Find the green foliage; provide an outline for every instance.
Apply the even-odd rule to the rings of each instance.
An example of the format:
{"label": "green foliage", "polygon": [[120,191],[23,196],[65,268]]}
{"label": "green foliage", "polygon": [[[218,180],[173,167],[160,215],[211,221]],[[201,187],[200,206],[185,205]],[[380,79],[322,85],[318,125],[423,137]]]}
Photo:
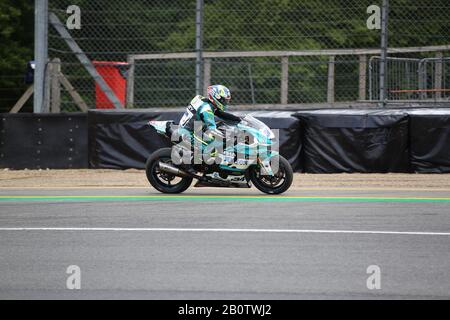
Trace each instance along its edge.
{"label": "green foliage", "polygon": [[0,112],[4,112],[10,109],[18,98],[22,95],[25,88],[23,81],[27,61],[33,60],[33,4],[28,0],[2,0],[0,3]]}
{"label": "green foliage", "polygon": [[[204,51],[301,50],[347,48],[377,48],[380,43],[380,30],[368,30],[366,26],[367,8],[371,4],[382,5],[380,0],[205,0],[204,13]],[[50,10],[58,15],[63,22],[67,17],[66,8],[73,4],[80,6],[82,13],[82,29],[69,31],[92,60],[124,61],[129,53],[179,52],[195,50],[195,16],[196,0],[49,0]],[[4,112],[11,107],[24,91],[23,78],[26,62],[33,59],[33,0],[0,0],[0,107]],[[450,43],[450,14],[448,0],[391,0],[390,5],[389,44],[394,47],[409,46],[441,45]],[[280,60],[272,58],[252,59],[226,59],[213,61],[211,80],[215,82],[223,82],[232,88],[235,103],[277,103],[280,97]],[[192,96],[194,83],[194,64],[187,61],[155,62],[136,68],[136,107],[183,105]],[[325,101],[328,59],[320,58],[291,58],[289,69],[289,103]],[[49,32],[50,57],[60,57],[63,62],[63,71],[88,103],[92,104],[95,98],[92,80],[51,26]],[[358,80],[358,60],[354,57],[347,59],[336,57],[336,100],[356,100]]]}

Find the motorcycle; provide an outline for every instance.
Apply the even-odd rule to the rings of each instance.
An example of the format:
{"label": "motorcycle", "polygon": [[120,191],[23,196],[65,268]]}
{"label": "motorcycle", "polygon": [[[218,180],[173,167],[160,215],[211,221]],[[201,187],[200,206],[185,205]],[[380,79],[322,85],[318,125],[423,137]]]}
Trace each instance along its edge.
{"label": "motorcycle", "polygon": [[[268,194],[280,194],[289,189],[293,180],[293,171],[289,162],[275,150],[277,145],[277,140],[272,130],[265,124],[250,115],[246,115],[237,123],[228,123],[224,121],[217,122],[217,128],[219,132],[226,133],[222,136],[228,143],[224,143],[225,147],[213,157],[213,162],[192,163],[194,153],[189,143],[182,143],[188,140],[172,139],[177,127],[173,121],[149,121],[148,124],[160,134],[171,140],[173,144],[172,148],[162,148],[152,153],[147,159],[145,168],[148,181],[155,189],[163,193],[180,193],[188,189],[194,178],[198,180],[194,187],[218,187],[251,188],[252,184],[259,190]],[[189,159],[189,163],[180,162],[181,157]],[[240,135],[246,139],[236,139]]]}

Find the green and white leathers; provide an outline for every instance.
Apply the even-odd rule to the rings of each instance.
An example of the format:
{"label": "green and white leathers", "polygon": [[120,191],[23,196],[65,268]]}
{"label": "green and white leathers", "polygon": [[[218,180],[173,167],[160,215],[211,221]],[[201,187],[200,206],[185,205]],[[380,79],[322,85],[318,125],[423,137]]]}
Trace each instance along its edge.
{"label": "green and white leathers", "polygon": [[238,121],[240,119],[231,114],[226,113],[225,111],[231,99],[231,94],[229,89],[222,85],[212,85],[207,88],[207,98],[200,95],[195,96],[190,103],[185,113],[180,121],[180,127],[181,127],[192,132],[197,129],[194,125],[194,121],[200,121],[204,124],[202,130],[212,132],[217,129],[214,117],[216,115],[225,119]]}
{"label": "green and white leathers", "polygon": [[189,136],[192,144],[196,142],[201,144],[204,151],[207,146],[208,150],[212,150],[213,146],[218,146],[222,143],[223,137],[223,133],[217,130],[215,119],[215,116],[223,120],[240,121],[240,118],[232,114],[225,111],[231,99],[231,94],[229,89],[222,85],[213,85],[208,87],[207,92],[208,96],[204,97],[200,95],[195,96],[189,104],[179,124],[180,127],[178,131],[182,136]]}
{"label": "green and white leathers", "polygon": [[213,106],[211,104],[208,99],[200,95],[197,95],[192,99],[179,123],[180,127],[192,132],[194,131],[194,121],[202,121],[204,125],[203,130],[216,130],[216,123],[215,123]]}
{"label": "green and white leathers", "polygon": [[182,136],[186,136],[190,137],[191,143],[195,145],[195,140],[201,145],[203,151],[208,146],[212,149],[215,140],[212,134],[217,132],[213,109],[208,99],[200,95],[193,98],[186,110],[180,122],[179,132]]}

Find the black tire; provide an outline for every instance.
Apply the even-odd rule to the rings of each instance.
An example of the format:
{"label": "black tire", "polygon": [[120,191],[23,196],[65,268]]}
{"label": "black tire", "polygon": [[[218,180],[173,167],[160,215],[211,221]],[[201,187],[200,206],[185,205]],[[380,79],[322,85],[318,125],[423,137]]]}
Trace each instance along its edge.
{"label": "black tire", "polygon": [[[164,148],[158,150],[150,155],[146,162],[146,175],[149,182],[155,189],[163,193],[180,193],[188,189],[191,184],[193,179],[189,177],[177,177],[173,175],[166,173],[158,172],[159,166],[159,162],[161,161],[169,163],[172,163],[171,158],[171,148]],[[170,181],[176,178],[182,179],[178,183],[171,185]],[[168,183],[164,183],[163,179],[167,179]]]}
{"label": "black tire", "polygon": [[[293,179],[293,171],[291,166],[289,162],[285,158],[281,156],[278,156],[279,162],[279,168],[277,173],[274,177],[260,175],[259,171],[259,167],[255,166],[250,169],[249,175],[252,182],[258,190],[268,194],[280,194],[288,190],[292,183]],[[278,185],[271,185],[263,180],[269,180],[273,181],[281,179],[281,175],[283,178],[282,182]]]}

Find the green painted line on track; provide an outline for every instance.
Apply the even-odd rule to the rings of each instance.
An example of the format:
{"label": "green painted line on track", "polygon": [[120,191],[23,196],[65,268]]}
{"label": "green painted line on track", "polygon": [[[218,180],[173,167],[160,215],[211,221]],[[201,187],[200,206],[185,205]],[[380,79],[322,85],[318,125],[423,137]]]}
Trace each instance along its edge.
{"label": "green painted line on track", "polygon": [[267,202],[371,202],[394,203],[450,203],[450,198],[413,197],[324,197],[280,196],[194,196],[179,196],[167,195],[165,196],[0,196],[0,202],[42,201],[46,202],[51,201],[65,202],[72,201],[255,201],[259,202],[263,201]]}

